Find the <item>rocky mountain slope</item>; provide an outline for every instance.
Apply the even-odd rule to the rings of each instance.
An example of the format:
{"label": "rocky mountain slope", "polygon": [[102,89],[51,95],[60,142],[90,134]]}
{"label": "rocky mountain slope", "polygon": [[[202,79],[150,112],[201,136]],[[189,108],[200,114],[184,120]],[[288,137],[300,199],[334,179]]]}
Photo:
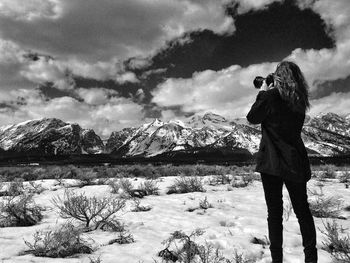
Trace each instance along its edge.
{"label": "rocky mountain slope", "polygon": [[[137,127],[131,127],[112,132],[105,145],[99,136],[91,129],[83,129],[77,124],[66,123],[56,118],[46,118],[35,120],[31,120],[16,124],[0,127],[0,154],[12,153],[42,155],[77,154],[86,154],[109,153],[119,157],[147,157],[160,156],[171,153],[196,154],[200,152],[213,153],[223,152],[233,154],[238,153],[252,156],[258,151],[260,140],[260,125],[252,125],[244,118],[229,120],[222,116],[209,112],[203,115],[195,115],[183,120],[173,120],[166,122],[157,119]],[[326,113],[312,118],[307,115],[302,133],[302,138],[310,155],[329,156],[343,154],[350,154],[350,115],[342,117],[333,113]]]}
{"label": "rocky mountain slope", "polygon": [[[165,123],[157,119],[152,122],[143,125],[133,132],[130,132],[124,142],[118,142],[121,146],[111,151],[111,153],[121,156],[142,156],[149,157],[154,156],[168,152],[183,151],[191,152],[191,150],[196,151],[201,148],[210,149],[214,151],[218,149],[222,149],[240,152],[243,148],[251,154],[256,153],[259,147],[260,137],[260,125],[253,125],[247,122],[246,118],[238,118],[233,120],[229,120],[219,115],[212,113],[207,113],[202,116],[198,115],[193,116],[184,121],[170,121]],[[339,116],[333,113],[321,114],[313,118],[309,116],[306,117],[302,135],[303,140],[310,155],[330,156],[350,153],[350,119]]]}
{"label": "rocky mountain slope", "polygon": [[92,129],[83,129],[77,124],[66,123],[61,120],[54,118],[42,118],[44,119],[31,120],[11,125],[0,127],[0,148],[8,153],[15,154],[51,155],[68,154],[74,153],[75,154],[90,153],[92,154],[104,152],[104,146],[102,140],[95,133]]}

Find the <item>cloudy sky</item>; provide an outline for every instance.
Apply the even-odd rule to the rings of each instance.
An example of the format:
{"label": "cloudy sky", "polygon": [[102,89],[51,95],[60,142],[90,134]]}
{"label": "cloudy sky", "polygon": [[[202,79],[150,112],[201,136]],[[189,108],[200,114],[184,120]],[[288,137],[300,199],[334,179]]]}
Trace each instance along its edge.
{"label": "cloudy sky", "polygon": [[284,59],[292,60],[300,66],[309,83],[312,108],[307,114],[314,115],[323,112],[332,112],[342,115],[350,114],[350,0],[121,0],[0,0],[0,126],[43,117],[55,117],[68,122],[76,122],[85,128],[92,128],[103,138],[107,138],[113,130],[139,125],[155,117],[165,120],[184,117],[209,111],[231,118],[245,117],[258,92],[252,86],[252,81],[256,75],[265,75],[274,71],[278,62]]}

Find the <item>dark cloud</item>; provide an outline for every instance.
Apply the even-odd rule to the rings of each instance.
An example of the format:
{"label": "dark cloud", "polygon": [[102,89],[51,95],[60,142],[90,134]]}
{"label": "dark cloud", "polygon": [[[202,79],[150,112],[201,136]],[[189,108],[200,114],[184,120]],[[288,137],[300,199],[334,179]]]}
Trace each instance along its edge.
{"label": "dark cloud", "polygon": [[334,47],[334,41],[327,33],[325,29],[325,24],[320,15],[309,9],[305,9],[301,10],[293,1],[288,0],[281,3],[272,3],[267,9],[251,11],[240,15],[235,14],[236,7],[227,11],[234,17],[235,21],[236,30],[233,35],[226,36],[218,35],[211,31],[207,30],[185,34],[184,37],[192,40],[182,45],[177,39],[169,43],[167,49],[164,49],[152,58],[152,65],[146,70],[157,68],[167,68],[166,77],[178,78],[183,77],[187,78],[192,76],[193,72],[211,69],[217,71],[235,64],[245,67],[252,64],[275,61],[279,61],[286,57],[296,48],[307,49],[315,49],[330,48]]}
{"label": "dark cloud", "polygon": [[[145,66],[136,68],[131,63],[133,59],[126,60],[124,64],[126,70],[132,70],[141,81],[140,83],[125,83],[121,85],[111,80],[103,82],[80,78],[76,79],[77,86],[86,88],[98,86],[117,90],[121,96],[133,97],[140,88],[145,92],[142,103],[147,104],[151,102],[152,98],[151,92],[161,83],[170,78],[191,78],[194,72],[200,72],[208,69],[218,71],[233,65],[239,65],[243,67],[264,62],[279,61],[291,54],[296,48],[318,50],[324,48],[334,48],[334,41],[330,36],[329,32],[319,14],[308,8],[301,9],[292,1],[287,0],[280,3],[272,3],[266,9],[254,10],[241,14],[237,14],[239,5],[232,6],[226,10],[234,19],[236,30],[233,35],[219,35],[210,30],[204,30],[186,33],[182,36],[171,41],[151,58],[144,59]],[[144,108],[149,116],[155,116],[159,110],[155,111],[153,105]]]}
{"label": "dark cloud", "polygon": [[313,99],[317,99],[328,96],[334,92],[350,92],[350,75],[344,79],[340,79],[332,81],[325,81],[321,83],[315,83],[316,89],[311,92],[310,97]]}

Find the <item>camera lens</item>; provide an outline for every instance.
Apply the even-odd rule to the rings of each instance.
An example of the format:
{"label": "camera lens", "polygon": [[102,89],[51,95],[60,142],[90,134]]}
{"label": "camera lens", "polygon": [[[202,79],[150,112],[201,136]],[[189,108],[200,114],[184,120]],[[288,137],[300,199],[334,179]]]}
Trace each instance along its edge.
{"label": "camera lens", "polygon": [[253,83],[256,89],[259,89],[262,85],[265,80],[266,79],[260,76],[258,76],[254,79]]}

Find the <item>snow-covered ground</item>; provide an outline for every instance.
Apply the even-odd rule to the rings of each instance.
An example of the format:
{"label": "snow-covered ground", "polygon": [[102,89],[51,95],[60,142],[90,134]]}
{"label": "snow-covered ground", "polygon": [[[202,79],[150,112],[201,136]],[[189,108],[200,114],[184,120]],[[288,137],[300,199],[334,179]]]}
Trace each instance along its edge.
{"label": "snow-covered ground", "polygon": [[[133,243],[121,245],[117,244],[108,245],[108,241],[117,237],[116,233],[100,231],[93,231],[83,235],[94,240],[95,251],[93,255],[78,255],[72,258],[59,259],[34,257],[33,255],[19,255],[27,248],[23,240],[33,241],[32,236],[34,231],[57,226],[66,221],[59,217],[50,200],[56,195],[62,196],[64,192],[63,186],[56,186],[56,180],[41,180],[35,182],[41,184],[46,190],[34,198],[37,203],[46,207],[45,216],[39,224],[31,227],[16,227],[0,228],[0,262],[90,262],[89,256],[95,257],[99,256],[103,263],[152,263],[154,258],[161,262],[161,258],[157,257],[157,253],[165,247],[160,243],[169,237],[170,233],[180,229],[189,235],[197,227],[204,228],[205,232],[202,236],[196,238],[195,241],[201,244],[206,240],[222,250],[223,254],[228,258],[232,258],[235,249],[251,258],[256,258],[258,263],[266,263],[271,262],[269,249],[258,244],[253,244],[249,241],[254,237],[263,238],[267,235],[266,206],[261,182],[257,181],[245,188],[233,188],[230,192],[227,185],[212,186],[205,183],[206,192],[198,192],[166,195],[166,187],[174,181],[175,177],[165,177],[158,184],[161,190],[159,196],[147,196],[141,200],[141,205],[152,205],[152,210],[145,212],[130,212],[134,202],[129,201],[123,213],[118,214],[136,241]],[[284,263],[300,263],[304,262],[302,242],[298,222],[293,212],[287,221],[284,221]],[[344,201],[344,205],[350,205],[350,189],[346,189],[344,185],[335,179],[324,182],[323,192],[327,196],[340,195]],[[331,255],[321,249],[324,237],[318,228],[324,229],[321,219],[315,217],[319,258],[319,263],[331,263]],[[88,195],[105,196],[110,194],[110,187],[106,185],[95,185],[75,188],[76,192],[84,191]],[[205,198],[214,206],[205,211],[198,209],[191,212],[185,211],[189,208],[198,207],[199,202]],[[337,220],[339,224],[346,228],[350,228],[350,212],[343,211],[343,215],[347,220]],[[313,178],[308,184],[309,189],[318,190],[317,181]],[[145,179],[136,178],[131,181],[136,186]],[[284,198],[286,205],[288,202],[288,193],[284,186]],[[65,183],[73,183],[73,180],[66,180]]]}

